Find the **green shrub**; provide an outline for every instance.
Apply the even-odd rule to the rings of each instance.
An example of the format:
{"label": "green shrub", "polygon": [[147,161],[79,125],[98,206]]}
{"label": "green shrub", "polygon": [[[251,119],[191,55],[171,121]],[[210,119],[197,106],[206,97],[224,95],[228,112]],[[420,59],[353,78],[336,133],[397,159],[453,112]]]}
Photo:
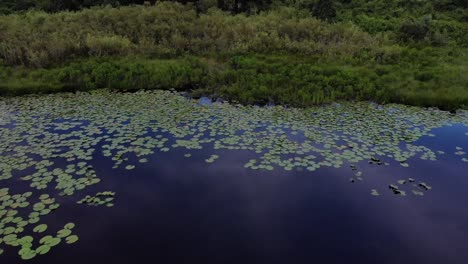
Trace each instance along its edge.
{"label": "green shrub", "polygon": [[431,32],[431,18],[429,17],[424,17],[423,19],[417,20],[410,20],[406,21],[400,26],[399,31],[399,37],[401,40],[406,42],[411,41],[420,41],[424,40],[428,38]]}

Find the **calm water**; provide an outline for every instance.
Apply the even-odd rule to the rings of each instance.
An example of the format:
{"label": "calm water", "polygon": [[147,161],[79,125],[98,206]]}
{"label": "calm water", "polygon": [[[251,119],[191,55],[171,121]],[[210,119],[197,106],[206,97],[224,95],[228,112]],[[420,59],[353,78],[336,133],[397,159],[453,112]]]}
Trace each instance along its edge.
{"label": "calm water", "polygon": [[[454,154],[456,146],[468,149],[468,127],[457,125],[432,130],[436,137],[423,137],[415,143],[447,153],[434,162],[411,158],[411,167],[404,168],[392,160],[389,166],[370,165],[366,161],[357,164],[363,175],[364,181],[352,183],[348,180],[354,173],[347,165],[339,169],[321,168],[314,172],[277,169],[273,171],[257,171],[243,168],[243,163],[256,156],[249,151],[215,150],[208,148],[190,152],[194,155],[189,159],[182,157],[187,151],[175,149],[170,152],[154,154],[158,161],[142,164],[130,172],[122,168],[112,171],[113,162],[96,151],[92,164],[103,181],[71,197],[59,197],[61,209],[44,217],[44,222],[50,225],[65,223],[72,219],[76,226],[75,231],[81,239],[74,245],[59,244],[48,254],[34,258],[30,263],[48,264],[119,263],[370,263],[435,263],[468,263],[468,210],[466,204],[468,200],[468,164]],[[422,197],[411,195],[404,197],[394,195],[388,188],[388,183],[417,176],[434,187]],[[104,190],[116,191],[115,206],[111,208],[76,206],[76,198]],[[21,263],[16,248],[6,247],[0,263]],[[26,189],[27,184],[15,178],[0,183],[15,190]],[[205,163],[203,159],[212,154],[219,154],[221,158],[212,164]],[[380,196],[370,196],[370,189],[379,188]]]}

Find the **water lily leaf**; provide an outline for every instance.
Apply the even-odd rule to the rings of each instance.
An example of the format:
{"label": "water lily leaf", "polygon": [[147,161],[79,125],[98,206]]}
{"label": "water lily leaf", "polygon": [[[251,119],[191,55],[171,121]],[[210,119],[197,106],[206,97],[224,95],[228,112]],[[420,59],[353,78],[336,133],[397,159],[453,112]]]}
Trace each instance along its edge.
{"label": "water lily leaf", "polygon": [[36,255],[36,251],[29,248],[22,248],[19,252],[21,259],[25,260],[29,260],[35,257]]}
{"label": "water lily leaf", "polygon": [[135,169],[135,166],[133,165],[128,165],[124,168],[127,170],[131,170]]}
{"label": "water lily leaf", "polygon": [[32,230],[37,233],[41,233],[47,230],[47,225],[45,224],[41,224],[37,226]]}
{"label": "water lily leaf", "polygon": [[75,226],[75,224],[73,223],[67,223],[64,227],[65,229],[69,229],[70,230],[74,228]]}
{"label": "water lily leaf", "polygon": [[43,245],[39,246],[36,250],[36,253],[40,255],[43,255],[49,252],[51,248],[49,245]]}
{"label": "water lily leaf", "polygon": [[39,242],[41,244],[48,244],[53,238],[52,236],[48,235],[43,237],[42,237]]}
{"label": "water lily leaf", "polygon": [[79,239],[77,235],[73,235],[66,237],[66,239],[65,239],[67,244],[72,244],[78,241],[78,239]]}

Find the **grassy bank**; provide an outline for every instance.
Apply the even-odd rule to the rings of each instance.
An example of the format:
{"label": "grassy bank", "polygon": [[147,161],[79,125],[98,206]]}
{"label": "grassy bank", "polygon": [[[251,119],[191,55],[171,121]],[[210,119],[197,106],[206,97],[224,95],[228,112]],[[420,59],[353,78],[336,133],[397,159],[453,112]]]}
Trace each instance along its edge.
{"label": "grassy bank", "polygon": [[[468,31],[463,18],[454,18],[455,11],[430,19],[426,16],[411,20],[405,12],[398,18],[385,18],[383,8],[373,7],[377,12],[373,15],[365,12],[364,5],[346,10],[338,10],[338,16],[333,23],[316,19],[305,9],[283,6],[252,15],[240,14],[233,15],[214,8],[202,14],[192,6],[163,2],[153,6],[97,7],[76,12],[60,12],[51,14],[39,11],[0,16],[0,95],[13,95],[108,88],[123,90],[146,89],[176,89],[198,95],[212,95],[245,103],[277,103],[296,106],[305,106],[341,100],[372,100],[383,103],[392,102],[423,106],[435,106],[446,109],[468,108],[468,49],[465,41]],[[351,10],[361,10],[357,15]]]}
{"label": "grassy bank", "polygon": [[401,103],[422,106],[435,106],[444,109],[468,108],[468,96],[466,67],[462,66],[441,64],[437,66],[411,69],[397,65],[342,65],[312,62],[302,58],[287,56],[237,56],[224,60],[216,60],[197,57],[186,57],[175,59],[120,58],[85,59],[55,68],[46,69],[12,68],[1,68],[1,78],[5,80],[0,85],[0,95],[17,95],[40,92],[45,93],[60,91],[83,91],[101,88],[108,88],[125,91],[141,89],[174,89],[188,92],[193,95],[210,95],[249,104],[254,103],[265,104],[270,102],[301,107],[341,100],[371,100],[382,103]]}

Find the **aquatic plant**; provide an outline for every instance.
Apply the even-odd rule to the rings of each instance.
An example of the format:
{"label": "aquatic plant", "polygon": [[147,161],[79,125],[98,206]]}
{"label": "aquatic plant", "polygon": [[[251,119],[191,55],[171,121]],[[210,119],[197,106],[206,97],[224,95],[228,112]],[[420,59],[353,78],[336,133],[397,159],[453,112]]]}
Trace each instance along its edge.
{"label": "aquatic plant", "polygon": [[[465,110],[451,113],[431,108],[426,109],[393,104],[383,106],[366,102],[333,104],[325,106],[302,109],[279,106],[264,107],[235,105],[224,102],[201,104],[176,92],[164,91],[141,91],[134,93],[118,93],[105,90],[91,93],[68,93],[40,96],[0,98],[0,181],[10,185],[11,179],[18,180],[29,187],[28,192],[12,193],[13,186],[0,189],[0,255],[5,245],[19,248],[18,252],[23,259],[30,259],[49,252],[52,248],[62,242],[70,244],[77,242],[79,238],[71,233],[75,224],[67,224],[53,235],[53,227],[42,222],[42,217],[60,208],[58,196],[75,201],[78,194],[82,197],[89,187],[100,183],[104,178],[95,171],[94,157],[100,155],[112,162],[114,169],[129,173],[150,161],[157,162],[157,158],[172,151],[181,151],[188,160],[198,149],[212,149],[217,152],[204,160],[211,164],[225,152],[241,150],[255,155],[243,164],[246,170],[275,170],[315,172],[325,167],[334,168],[349,167],[352,181],[360,182],[371,175],[364,175],[360,169],[360,162],[368,163],[372,166],[386,166],[399,163],[405,170],[416,159],[436,161],[440,155],[453,155],[417,144],[417,140],[424,136],[433,137],[432,129],[457,123],[468,125],[468,114]],[[431,190],[431,186],[416,175],[388,185],[391,192],[400,196],[411,194],[420,196]],[[115,192],[107,191],[87,196],[77,202],[83,204],[113,206]],[[31,235],[45,234],[36,247]],[[462,148],[454,150],[454,155],[464,156]],[[385,194],[374,188],[370,193],[376,196]]]}
{"label": "aquatic plant", "polygon": [[107,191],[103,192],[99,192],[95,195],[93,196],[87,195],[82,199],[77,202],[79,204],[85,204],[93,206],[106,205],[107,207],[111,207],[115,204],[112,203],[114,199],[115,195],[115,192]]}

